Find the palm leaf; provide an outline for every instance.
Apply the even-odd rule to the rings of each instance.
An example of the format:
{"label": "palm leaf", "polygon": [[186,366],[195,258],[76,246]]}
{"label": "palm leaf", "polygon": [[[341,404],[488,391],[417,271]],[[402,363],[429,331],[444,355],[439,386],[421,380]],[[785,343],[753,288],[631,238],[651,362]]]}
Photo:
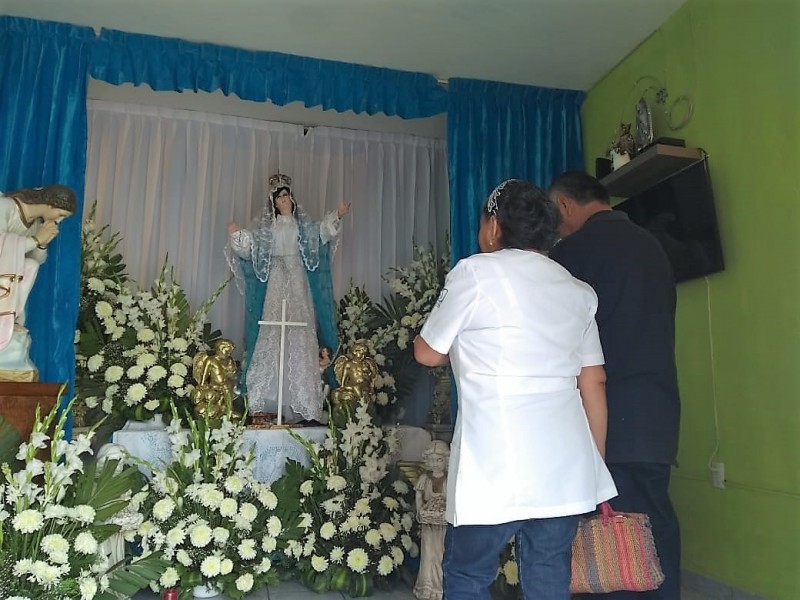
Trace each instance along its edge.
{"label": "palm leaf", "polygon": [[132,597],[138,592],[148,586],[151,581],[157,581],[169,566],[169,562],[161,558],[160,554],[152,554],[134,563],[122,564],[112,568],[108,573],[109,587],[105,592],[100,593],[95,596],[95,600],[118,600],[120,596],[127,597]]}

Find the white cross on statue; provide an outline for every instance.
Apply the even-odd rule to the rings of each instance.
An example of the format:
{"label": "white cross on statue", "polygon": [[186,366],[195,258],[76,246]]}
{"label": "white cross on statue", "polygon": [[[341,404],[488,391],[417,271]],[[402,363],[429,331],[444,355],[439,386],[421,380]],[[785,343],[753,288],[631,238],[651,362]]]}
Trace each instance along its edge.
{"label": "white cross on statue", "polygon": [[281,330],[280,341],[279,371],[278,394],[278,407],[277,424],[282,425],[282,412],[283,396],[284,368],[286,328],[290,326],[308,326],[307,322],[295,322],[287,321],[287,299],[282,299],[282,306],[281,321],[258,321],[259,325],[264,326],[271,325],[280,326]]}

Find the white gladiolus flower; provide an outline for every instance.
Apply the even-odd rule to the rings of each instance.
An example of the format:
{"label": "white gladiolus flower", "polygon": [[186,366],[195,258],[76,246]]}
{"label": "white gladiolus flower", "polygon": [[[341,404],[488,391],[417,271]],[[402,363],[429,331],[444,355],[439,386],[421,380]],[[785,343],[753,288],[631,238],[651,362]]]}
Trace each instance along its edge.
{"label": "white gladiolus flower", "polygon": [[253,575],[249,573],[246,573],[239,576],[235,581],[236,589],[244,593],[249,592],[252,588],[254,584],[254,580]]}

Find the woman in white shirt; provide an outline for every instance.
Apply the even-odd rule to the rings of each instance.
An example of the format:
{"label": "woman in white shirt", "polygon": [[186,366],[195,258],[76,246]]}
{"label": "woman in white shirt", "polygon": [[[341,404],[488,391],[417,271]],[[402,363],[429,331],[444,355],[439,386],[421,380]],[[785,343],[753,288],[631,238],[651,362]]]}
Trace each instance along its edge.
{"label": "woman in white shirt", "polygon": [[557,240],[558,211],[540,188],[524,180],[507,180],[493,191],[483,207],[478,237],[481,253],[459,261],[448,275],[441,295],[415,343],[415,358],[424,365],[435,366],[451,363],[457,387],[459,407],[451,451],[447,496],[447,533],[443,565],[446,600],[489,598],[489,587],[495,578],[500,550],[515,535],[520,579],[525,597],[540,600],[568,600],[572,544],[579,516],[617,494],[603,460],[606,426],[605,370],[596,322],[597,297],[591,287],[575,278],[545,255]]}

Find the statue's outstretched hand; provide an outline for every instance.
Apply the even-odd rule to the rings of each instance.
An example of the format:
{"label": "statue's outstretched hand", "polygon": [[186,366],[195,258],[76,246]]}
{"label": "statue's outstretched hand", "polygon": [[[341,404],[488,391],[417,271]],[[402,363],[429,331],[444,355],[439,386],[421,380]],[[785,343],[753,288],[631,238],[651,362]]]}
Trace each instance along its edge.
{"label": "statue's outstretched hand", "polygon": [[55,221],[45,221],[36,233],[36,239],[38,239],[39,243],[43,245],[47,245],[59,234],[59,228]]}
{"label": "statue's outstretched hand", "polygon": [[237,223],[233,222],[229,222],[227,226],[227,229],[230,235],[237,232],[241,230],[241,228]]}
{"label": "statue's outstretched hand", "polygon": [[341,201],[337,209],[337,214],[340,218],[344,216],[349,213],[351,207],[351,203],[343,201]]}

